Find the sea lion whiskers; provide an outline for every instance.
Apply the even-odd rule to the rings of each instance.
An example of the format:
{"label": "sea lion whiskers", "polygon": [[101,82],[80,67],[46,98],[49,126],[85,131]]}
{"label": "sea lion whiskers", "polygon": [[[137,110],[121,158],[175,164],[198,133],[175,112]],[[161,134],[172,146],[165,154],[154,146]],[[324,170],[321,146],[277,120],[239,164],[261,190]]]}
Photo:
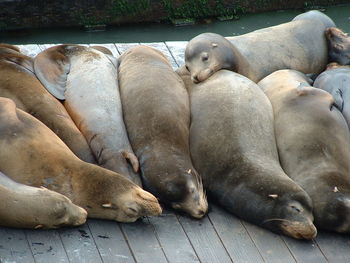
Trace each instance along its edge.
{"label": "sea lion whiskers", "polygon": [[274,221],[279,221],[293,223],[293,221],[285,219],[279,218],[271,218],[269,219],[264,220],[261,224],[263,224],[261,225]]}

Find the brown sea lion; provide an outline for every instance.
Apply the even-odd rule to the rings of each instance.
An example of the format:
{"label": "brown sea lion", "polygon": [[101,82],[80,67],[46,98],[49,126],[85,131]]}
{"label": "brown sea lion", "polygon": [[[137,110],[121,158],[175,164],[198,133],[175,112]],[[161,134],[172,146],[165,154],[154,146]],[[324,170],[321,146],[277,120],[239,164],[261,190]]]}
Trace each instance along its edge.
{"label": "brown sea lion", "polygon": [[173,70],[170,64],[162,53],[155,49],[144,46],[140,46],[127,50],[119,59],[119,81],[125,121],[131,144],[140,162],[143,185],[165,203],[170,205],[175,209],[182,210],[196,218],[202,218],[207,211],[207,201],[204,193],[201,179],[192,164],[189,149],[189,135],[190,113],[188,94],[181,79]]}
{"label": "brown sea lion", "polygon": [[230,212],[248,221],[279,233],[283,233],[292,237],[310,239],[315,238],[317,231],[313,224],[312,206],[310,197],[284,173],[279,163],[273,128],[272,107],[266,96],[256,84],[245,77],[231,71],[221,70],[215,73],[208,80],[194,85],[190,79],[190,74],[183,68],[177,71],[183,79],[189,91],[191,103],[191,113],[190,146],[192,159],[203,179],[203,184],[209,195]]}
{"label": "brown sea lion", "polygon": [[130,145],[123,118],[122,107],[119,93],[117,71],[116,67],[117,61],[110,53],[108,49],[101,47],[92,48],[78,45],[58,45],[45,50],[37,55],[34,61],[34,66],[36,75],[50,93],[59,99],[64,100],[63,104],[74,121],[87,140],[98,164],[106,168],[126,176],[131,180],[141,186],[141,181],[138,174],[139,164],[137,159]]}
{"label": "brown sea lion", "polygon": [[328,62],[330,63],[334,62],[339,64],[340,65],[350,65],[350,37],[342,31],[336,27],[332,27],[327,29],[325,33],[328,45]]}
{"label": "brown sea lion", "polygon": [[8,227],[28,228],[32,228],[36,229],[41,228],[56,228],[66,226],[77,226],[85,223],[87,214],[85,210],[75,205],[65,196],[42,187],[42,188],[33,187],[17,183],[0,172],[0,225]]}
{"label": "brown sea lion", "polygon": [[29,113],[41,121],[57,134],[78,157],[85,161],[93,163],[95,162],[90,149],[84,137],[78,129],[62,105],[46,91],[34,74],[33,63],[32,58],[26,56],[20,53],[17,47],[6,44],[0,44],[0,97],[6,97],[11,99],[16,103],[17,107]]}
{"label": "brown sea lion", "polygon": [[325,29],[325,25],[320,21],[314,20],[298,20],[263,29],[239,36],[223,38],[225,37],[212,33],[203,33],[190,40],[185,51],[185,63],[188,69],[191,73],[192,80],[196,83],[203,81],[220,69],[226,69],[234,71],[247,77],[255,82],[277,70],[286,68],[299,70],[305,73],[319,73],[324,70],[327,63],[327,45],[324,33]]}
{"label": "brown sea lion", "polygon": [[39,121],[30,115],[18,109],[12,100],[5,98],[0,98],[0,170],[12,179],[20,183],[37,187],[42,186],[67,196],[73,203],[86,209],[89,217],[107,219],[125,222],[132,222],[142,216],[151,215],[158,215],[162,212],[156,198],[123,176],[107,169],[80,160],[70,150],[52,131]]}
{"label": "brown sea lion", "polygon": [[272,103],[275,120],[275,132],[281,165],[287,174],[309,194],[313,202],[313,211],[316,227],[339,232],[350,232],[350,133],[343,116],[335,106],[333,97],[327,92],[310,86],[308,78],[302,73],[291,70],[280,70],[268,76],[258,83],[262,87]]}

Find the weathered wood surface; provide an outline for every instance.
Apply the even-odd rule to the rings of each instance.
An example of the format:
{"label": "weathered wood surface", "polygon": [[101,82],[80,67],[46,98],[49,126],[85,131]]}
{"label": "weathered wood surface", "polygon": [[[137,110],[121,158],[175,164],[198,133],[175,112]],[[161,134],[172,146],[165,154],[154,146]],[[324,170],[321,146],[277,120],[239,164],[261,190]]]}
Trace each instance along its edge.
{"label": "weathered wood surface", "polygon": [[[195,220],[179,215],[167,210],[159,217],[148,217],[131,224],[121,224],[116,222],[90,219],[85,225],[79,227],[56,230],[28,230],[4,228],[0,227],[0,263],[21,262],[29,263],[36,262],[72,262],[77,263],[84,262],[140,262],[144,263],[163,262],[185,263],[190,262],[217,262],[221,263],[232,262],[238,263],[243,262],[318,262],[350,262],[350,236],[321,232],[314,241],[301,241],[278,235],[243,221],[226,212],[212,203],[212,208],[208,216],[201,220]],[[184,50],[187,42],[148,43],[144,44],[159,49],[169,60],[171,65],[175,69],[184,63]],[[23,53],[33,57],[39,52],[53,45],[19,45]],[[102,44],[111,50],[116,57],[129,48],[142,43],[118,44]]]}

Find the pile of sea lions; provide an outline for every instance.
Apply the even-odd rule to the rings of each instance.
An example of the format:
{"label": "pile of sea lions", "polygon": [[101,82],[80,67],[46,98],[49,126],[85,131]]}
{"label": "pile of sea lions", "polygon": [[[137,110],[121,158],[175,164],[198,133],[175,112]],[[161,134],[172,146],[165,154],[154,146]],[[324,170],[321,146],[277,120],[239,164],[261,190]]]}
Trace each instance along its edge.
{"label": "pile of sea lions", "polygon": [[199,219],[208,212],[207,195],[230,212],[248,221],[276,232],[300,239],[313,239],[317,233],[316,228],[346,233],[350,232],[350,110],[350,67],[350,38],[339,29],[330,18],[318,11],[309,11],[294,18],[291,22],[259,30],[240,36],[225,38],[215,33],[204,33],[189,41],[185,51],[185,64],[174,72],[169,62],[161,52],[150,47],[138,46],[125,51],[117,60],[107,48],[97,46],[61,45],[44,50],[33,59],[22,54],[17,47],[0,43],[0,198],[0,225],[30,228],[53,228],[83,224],[87,217],[132,222],[143,216],[156,216],[162,212],[159,202]]}

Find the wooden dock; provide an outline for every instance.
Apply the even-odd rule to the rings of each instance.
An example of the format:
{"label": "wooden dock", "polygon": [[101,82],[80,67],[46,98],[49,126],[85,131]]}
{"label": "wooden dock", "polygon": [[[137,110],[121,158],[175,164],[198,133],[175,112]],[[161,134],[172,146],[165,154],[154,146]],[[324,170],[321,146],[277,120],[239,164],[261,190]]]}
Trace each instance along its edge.
{"label": "wooden dock", "polygon": [[[149,217],[130,224],[123,224],[110,221],[89,219],[83,226],[56,230],[32,230],[0,228],[0,263],[20,262],[29,263],[54,263],[58,262],[89,263],[109,262],[113,263],[124,262],[155,263],[170,262],[178,263],[197,262],[219,263],[234,262],[251,262],[286,263],[292,262],[319,263],[325,262],[350,263],[350,235],[342,235],[333,233],[319,232],[317,237],[312,241],[301,241],[274,234],[268,231],[239,219],[211,203],[210,213],[203,220],[195,220],[166,210],[160,217]],[[187,42],[161,42],[144,44],[156,48],[165,54],[175,69],[184,63],[184,49]],[[53,45],[18,45],[25,55],[34,56],[42,50]],[[144,43],[133,43],[131,44],[102,44],[117,56],[130,47]]]}

